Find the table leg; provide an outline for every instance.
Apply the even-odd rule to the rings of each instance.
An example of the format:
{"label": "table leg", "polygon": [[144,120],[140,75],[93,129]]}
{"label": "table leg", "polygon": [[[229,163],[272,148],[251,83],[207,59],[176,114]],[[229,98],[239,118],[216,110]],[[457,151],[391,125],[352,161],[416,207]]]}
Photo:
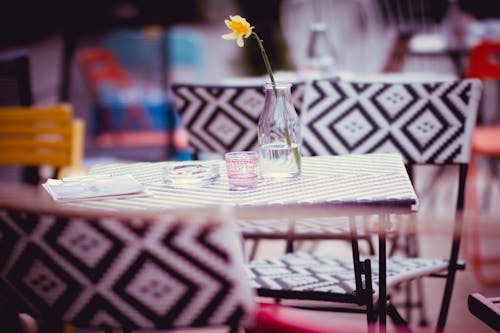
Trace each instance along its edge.
{"label": "table leg", "polygon": [[388,217],[385,213],[379,217],[379,258],[379,300],[378,300],[380,332],[386,332],[386,321],[387,311],[386,306],[387,302],[386,279],[386,236],[388,224]]}

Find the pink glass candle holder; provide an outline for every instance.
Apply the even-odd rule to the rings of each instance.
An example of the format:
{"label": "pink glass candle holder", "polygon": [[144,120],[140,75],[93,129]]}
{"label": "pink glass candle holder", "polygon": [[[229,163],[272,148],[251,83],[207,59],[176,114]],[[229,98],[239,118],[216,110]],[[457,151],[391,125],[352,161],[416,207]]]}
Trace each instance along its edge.
{"label": "pink glass candle holder", "polygon": [[258,153],[253,151],[243,151],[239,152],[230,152],[225,154],[225,158],[228,182],[230,190],[243,190],[256,187],[259,173],[259,168]]}

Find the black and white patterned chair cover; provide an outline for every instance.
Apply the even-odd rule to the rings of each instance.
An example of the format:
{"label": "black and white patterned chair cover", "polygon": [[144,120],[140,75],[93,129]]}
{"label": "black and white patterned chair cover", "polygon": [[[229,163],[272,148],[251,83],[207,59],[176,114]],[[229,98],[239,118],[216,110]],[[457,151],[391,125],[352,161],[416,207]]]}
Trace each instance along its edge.
{"label": "black and white patterned chair cover", "polygon": [[301,117],[302,126],[302,151],[303,155],[342,154],[358,154],[378,152],[400,153],[407,164],[452,164],[469,163],[471,140],[481,93],[481,81],[473,79],[454,81],[410,83],[370,83],[322,80],[315,81],[307,91]]}
{"label": "black and white patterned chair cover", "polygon": [[[189,134],[191,147],[195,152],[222,153],[233,151],[256,150],[258,146],[257,135],[257,128],[258,120],[264,105],[264,94],[263,85],[245,86],[211,85],[181,84],[172,84],[172,93],[183,123]],[[305,83],[297,82],[291,86],[292,100],[298,114],[300,114],[304,95]]]}
{"label": "black and white patterned chair cover", "polygon": [[93,218],[68,215],[36,214],[20,210],[0,209],[0,276],[4,279],[38,311],[41,318],[55,318],[79,327],[89,328],[158,329],[228,325],[233,326],[251,324],[254,309],[253,292],[247,282],[243,266],[241,244],[235,231],[230,223],[222,223],[216,216],[209,219],[160,217],[149,220],[136,218],[124,219],[110,217],[102,218]]}

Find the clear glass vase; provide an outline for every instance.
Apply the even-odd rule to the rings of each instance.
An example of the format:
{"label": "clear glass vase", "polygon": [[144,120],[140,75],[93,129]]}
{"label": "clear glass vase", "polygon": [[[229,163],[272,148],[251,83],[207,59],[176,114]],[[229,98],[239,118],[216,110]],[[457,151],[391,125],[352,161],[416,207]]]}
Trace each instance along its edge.
{"label": "clear glass vase", "polygon": [[291,98],[291,83],[276,82],[278,83],[268,83],[264,85],[265,95],[265,101],[264,108],[260,116],[258,124],[258,134],[261,175],[265,178],[287,178],[300,176],[301,172],[300,139],[300,125],[298,117]]}

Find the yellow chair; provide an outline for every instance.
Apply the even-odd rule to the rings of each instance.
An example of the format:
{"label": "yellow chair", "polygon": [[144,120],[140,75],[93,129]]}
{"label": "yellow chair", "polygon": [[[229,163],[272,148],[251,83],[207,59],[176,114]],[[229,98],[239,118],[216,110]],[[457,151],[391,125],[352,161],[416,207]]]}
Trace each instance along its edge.
{"label": "yellow chair", "polygon": [[0,165],[30,165],[43,166],[47,165],[56,168],[58,178],[70,175],[85,173],[82,163],[84,147],[84,121],[80,119],[73,119],[72,105],[67,103],[46,106],[16,107],[0,107]]}

